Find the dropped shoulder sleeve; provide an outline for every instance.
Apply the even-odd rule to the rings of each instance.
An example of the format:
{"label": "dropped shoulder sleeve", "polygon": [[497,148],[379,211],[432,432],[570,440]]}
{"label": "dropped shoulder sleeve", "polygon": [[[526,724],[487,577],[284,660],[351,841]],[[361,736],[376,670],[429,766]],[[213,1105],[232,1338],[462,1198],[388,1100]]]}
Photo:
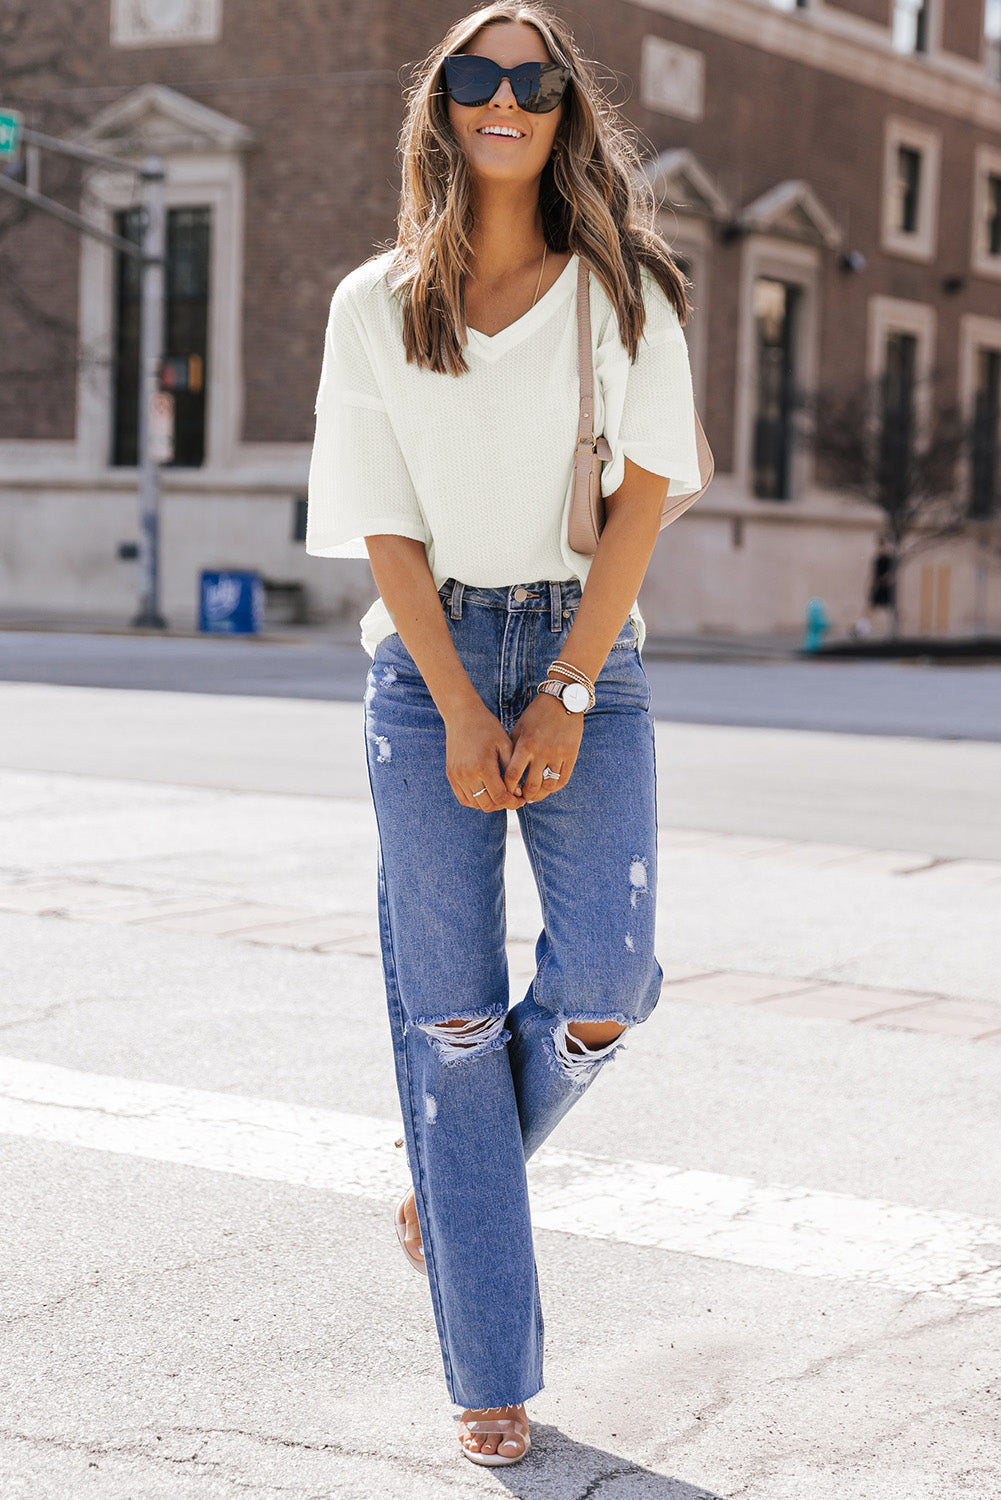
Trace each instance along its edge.
{"label": "dropped shoulder sleeve", "polygon": [[613,455],[602,474],[602,492],[610,495],[624,479],[624,456],[642,468],[669,479],[668,495],[688,493],[701,488],[696,435],[693,387],[686,339],[676,310],[652,274],[644,266],[642,274],[646,320],[635,361],[630,363],[621,343],[616,322],[611,319],[607,347],[598,350],[598,364],[607,361],[608,417],[606,429]]}
{"label": "dropped shoulder sleeve", "polygon": [[428,543],[428,533],[414,486],[380,392],[367,346],[363,295],[359,295],[359,272],[353,272],[339,284],[332,297],[325,339],[320,379],[315,405],[316,427],[309,471],[306,552],[325,557],[366,557],[365,535],[396,534]]}

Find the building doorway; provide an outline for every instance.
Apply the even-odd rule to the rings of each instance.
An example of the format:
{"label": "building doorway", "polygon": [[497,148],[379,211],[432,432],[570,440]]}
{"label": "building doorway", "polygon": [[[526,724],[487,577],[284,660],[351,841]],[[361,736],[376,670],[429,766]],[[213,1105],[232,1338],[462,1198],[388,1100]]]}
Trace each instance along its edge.
{"label": "building doorway", "polygon": [[[174,467],[201,467],[205,460],[210,228],[209,207],[170,208],[166,224],[165,355],[201,357],[203,377],[199,391],[178,391],[175,395]],[[131,255],[116,255],[112,455],[113,466],[136,466],[138,450],[139,323],[140,319],[138,262]],[[115,233],[139,243],[141,209],[133,208],[116,214]]]}
{"label": "building doorway", "polygon": [[918,340],[916,334],[893,330],[886,337],[884,368],[881,380],[881,397],[878,478],[881,508],[889,515],[896,515],[903,509],[909,497],[913,479],[912,472],[915,418],[915,390]]}
{"label": "building doorway", "polygon": [[1001,349],[981,346],[976,353],[976,382],[972,432],[970,518],[985,520],[992,518],[997,511],[1001,484],[1001,465],[999,461],[999,443],[1001,424]]}
{"label": "building doorway", "polygon": [[752,452],[753,494],[760,499],[791,499],[791,464],[793,449],[793,418],[796,402],[796,346],[802,288],[795,284],[760,276],[755,282],[753,298],[756,362],[756,397]]}

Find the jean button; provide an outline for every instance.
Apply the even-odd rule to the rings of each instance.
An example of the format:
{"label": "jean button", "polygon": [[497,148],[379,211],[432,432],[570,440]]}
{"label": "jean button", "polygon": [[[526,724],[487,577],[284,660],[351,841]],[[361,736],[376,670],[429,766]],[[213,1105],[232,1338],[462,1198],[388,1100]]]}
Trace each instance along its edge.
{"label": "jean button", "polygon": [[528,590],[520,585],[513,591],[513,598],[516,602],[521,603],[525,601],[529,597]]}

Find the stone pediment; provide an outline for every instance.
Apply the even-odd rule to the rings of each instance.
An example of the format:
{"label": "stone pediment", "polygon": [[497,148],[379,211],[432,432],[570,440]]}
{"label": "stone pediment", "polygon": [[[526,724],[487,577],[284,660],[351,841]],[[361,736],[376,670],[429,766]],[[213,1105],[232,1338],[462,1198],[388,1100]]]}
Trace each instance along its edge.
{"label": "stone pediment", "polygon": [[101,111],[83,131],[75,133],[74,139],[95,149],[121,156],[204,154],[247,150],[254,142],[256,136],[247,126],[166,86],[147,83]]}
{"label": "stone pediment", "polygon": [[731,208],[726,198],[716,185],[710,174],[689,148],[677,148],[663,152],[646,166],[645,171],[658,206],[668,207],[676,212],[714,220],[725,221],[731,217]]}
{"label": "stone pediment", "polygon": [[844,235],[831,215],[825,209],[809,184],[801,180],[786,180],[776,185],[744,208],[738,216],[738,223],[745,232],[772,234],[834,249],[840,247]]}

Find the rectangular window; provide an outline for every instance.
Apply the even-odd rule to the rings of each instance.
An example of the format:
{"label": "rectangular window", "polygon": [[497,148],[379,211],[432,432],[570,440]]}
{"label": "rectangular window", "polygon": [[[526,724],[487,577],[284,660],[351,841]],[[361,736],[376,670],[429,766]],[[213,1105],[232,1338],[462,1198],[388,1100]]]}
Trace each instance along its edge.
{"label": "rectangular window", "polygon": [[928,0],[894,0],[892,41],[895,49],[905,53],[926,53],[928,48]]}
{"label": "rectangular window", "polygon": [[992,256],[1001,255],[1001,175],[989,173],[986,180],[986,206],[984,230],[984,241],[985,253]]}
{"label": "rectangular window", "polygon": [[[201,359],[202,380],[199,391],[175,391],[174,467],[200,467],[205,459],[210,208],[171,208],[167,214],[164,351],[166,358],[195,355]],[[114,374],[113,465],[134,466],[137,462],[137,441],[140,291],[137,261],[121,253],[116,258],[116,313]],[[116,214],[116,232],[135,242],[139,242],[141,209],[135,208]]]}
{"label": "rectangular window", "polygon": [[971,451],[971,471],[970,514],[972,518],[985,519],[992,517],[998,511],[1001,486],[1001,466],[999,462],[999,428],[1001,424],[1001,350],[983,346],[977,351],[976,382]]}
{"label": "rectangular window", "polygon": [[894,228],[899,232],[914,234],[917,230],[919,219],[922,153],[913,147],[901,145],[897,149],[896,205]]}
{"label": "rectangular window", "polygon": [[801,287],[772,278],[760,277],[755,282],[753,300],[756,339],[757,385],[753,440],[753,493],[757,498],[786,499],[791,498],[790,489],[796,378],[795,361],[797,322]]}
{"label": "rectangular window", "polygon": [[917,353],[917,336],[911,333],[895,331],[888,334],[886,340],[884,370],[881,381],[881,420],[878,479],[883,507],[889,511],[898,510],[908,498],[912,477],[909,471],[913,455]]}
{"label": "rectangular window", "polygon": [[910,119],[890,114],[885,124],[881,228],[881,246],[890,253],[921,261],[932,262],[936,254],[941,141],[939,134]]}

